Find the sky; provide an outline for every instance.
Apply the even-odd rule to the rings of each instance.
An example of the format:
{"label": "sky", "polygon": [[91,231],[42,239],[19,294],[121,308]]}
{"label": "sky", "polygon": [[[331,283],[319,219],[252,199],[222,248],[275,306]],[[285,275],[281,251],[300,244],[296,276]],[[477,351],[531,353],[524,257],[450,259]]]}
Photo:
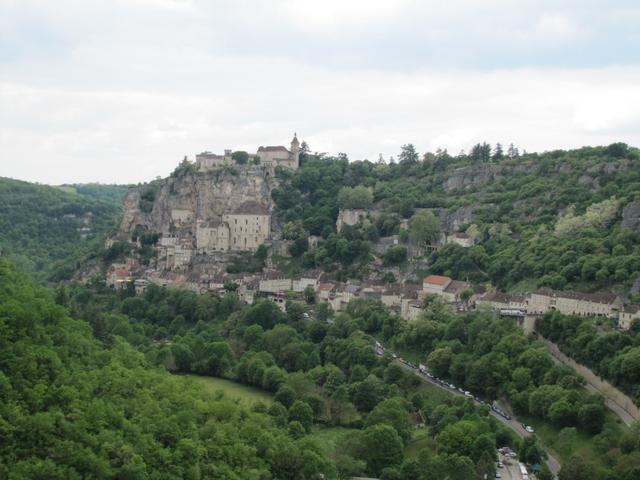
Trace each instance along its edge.
{"label": "sky", "polygon": [[521,150],[538,151],[622,142],[640,146],[640,5],[639,1],[593,0],[319,0],[0,0],[0,176],[52,184],[82,182],[137,183],[168,175],[185,155],[192,160],[200,151],[246,150],[254,153],[260,145],[288,145],[295,131],[313,152],[346,153],[351,160],[397,157],[402,144],[413,143],[420,153],[446,147],[454,155],[478,142],[516,144]]}

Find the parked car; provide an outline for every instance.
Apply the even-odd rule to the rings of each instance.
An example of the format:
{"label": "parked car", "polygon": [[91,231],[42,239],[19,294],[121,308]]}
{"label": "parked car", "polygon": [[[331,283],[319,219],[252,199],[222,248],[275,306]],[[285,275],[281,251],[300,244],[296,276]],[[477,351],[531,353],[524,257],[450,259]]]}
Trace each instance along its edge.
{"label": "parked car", "polygon": [[529,433],[534,433],[534,429],[530,426],[525,426],[525,430]]}

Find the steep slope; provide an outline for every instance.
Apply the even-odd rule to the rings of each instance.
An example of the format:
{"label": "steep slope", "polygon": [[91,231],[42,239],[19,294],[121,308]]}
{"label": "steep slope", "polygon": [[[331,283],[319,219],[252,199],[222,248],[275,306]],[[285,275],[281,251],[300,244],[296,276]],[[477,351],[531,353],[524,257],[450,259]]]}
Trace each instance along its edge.
{"label": "steep slope", "polygon": [[[285,222],[300,222],[307,232],[325,238],[305,253],[302,249],[299,262],[305,268],[321,266],[343,277],[361,277],[371,270],[366,254],[371,250],[361,243],[373,245],[382,237],[400,233],[400,240],[411,247],[408,232],[403,232],[413,215],[422,210],[430,210],[440,219],[441,233],[466,233],[475,244],[470,248],[433,241],[435,253],[424,252],[429,271],[478,282],[490,282],[502,289],[529,289],[539,286],[586,291],[613,290],[626,294],[633,291],[640,267],[640,157],[639,150],[623,144],[613,144],[607,147],[586,147],[575,150],[497,158],[485,162],[463,154],[453,157],[444,152],[425,154],[422,161],[412,159],[389,165],[365,161],[349,162],[344,158],[317,158],[310,156],[290,179],[273,192],[277,214]],[[373,203],[367,210],[368,221],[337,233],[335,223],[339,209],[341,188],[367,186],[373,194]]]}
{"label": "steep slope", "polygon": [[221,395],[215,399],[196,385],[150,367],[142,355],[118,338],[107,348],[94,339],[87,323],[70,318],[64,307],[54,304],[51,291],[36,287],[5,260],[0,257],[0,479],[71,479],[90,478],[149,479],[220,478],[230,479],[287,478],[314,478],[320,472],[331,472],[329,465],[312,446],[293,439],[266,414],[252,413]]}
{"label": "steep slope", "polygon": [[46,186],[0,177],[0,248],[24,270],[43,278],[55,273],[58,278],[68,273],[73,267],[70,261],[89,249],[109,231],[115,227],[120,210],[120,200],[115,200],[123,190],[109,186],[103,189],[95,185],[88,190],[88,194],[81,193],[84,187],[76,185],[75,189]]}

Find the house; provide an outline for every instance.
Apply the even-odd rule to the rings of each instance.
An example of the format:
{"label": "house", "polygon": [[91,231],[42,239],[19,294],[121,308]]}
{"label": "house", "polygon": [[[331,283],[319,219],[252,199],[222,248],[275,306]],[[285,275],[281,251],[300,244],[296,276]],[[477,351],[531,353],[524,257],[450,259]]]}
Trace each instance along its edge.
{"label": "house", "polygon": [[139,278],[134,281],[134,287],[136,295],[143,295],[149,283],[148,279],[143,278]]}
{"label": "house", "polygon": [[634,321],[640,320],[640,305],[634,304],[626,305],[622,307],[619,313],[618,325],[621,329],[625,330],[629,330],[633,325]]}
{"label": "house", "polygon": [[548,311],[555,310],[568,315],[616,317],[622,305],[621,299],[616,295],[612,293],[595,293],[591,294],[567,291],[556,291],[549,288],[542,288],[530,294],[526,304],[526,310],[528,314],[542,314]]}
{"label": "house", "polygon": [[441,294],[448,302],[455,302],[460,301],[460,295],[462,291],[471,288],[471,284],[467,282],[455,280],[452,280],[446,287]]}
{"label": "house", "polygon": [[318,287],[318,299],[321,300],[327,301],[331,298],[330,297],[334,291],[335,287],[335,284],[331,283],[321,283]]}
{"label": "house", "polygon": [[292,279],[281,273],[276,271],[272,271],[265,273],[259,282],[259,291],[266,293],[277,293],[292,290]]}
{"label": "house", "polygon": [[293,278],[292,283],[292,290],[296,292],[300,292],[304,291],[306,287],[311,286],[315,291],[319,283],[319,280],[322,275],[322,271],[316,269],[306,272],[299,276]]}
{"label": "house", "polygon": [[526,305],[526,297],[523,295],[514,295],[501,292],[487,292],[476,300],[478,305],[486,305],[495,310],[508,309],[525,309]]}
{"label": "house", "polygon": [[442,295],[447,287],[452,281],[451,277],[436,275],[429,275],[423,279],[423,286],[422,290],[424,295],[435,294]]}
{"label": "house", "polygon": [[127,287],[129,283],[133,281],[132,275],[129,269],[126,264],[113,263],[108,269],[106,276],[106,286],[118,289],[122,289]]}
{"label": "house", "polygon": [[446,244],[453,243],[460,245],[465,248],[468,248],[474,245],[473,239],[464,232],[454,232],[447,235],[446,240]]}

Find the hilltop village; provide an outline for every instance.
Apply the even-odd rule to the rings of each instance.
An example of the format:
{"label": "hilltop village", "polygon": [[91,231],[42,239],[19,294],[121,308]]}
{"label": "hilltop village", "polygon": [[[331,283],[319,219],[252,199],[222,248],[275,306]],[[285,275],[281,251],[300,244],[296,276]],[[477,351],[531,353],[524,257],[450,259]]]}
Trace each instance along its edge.
{"label": "hilltop village", "polygon": [[[334,311],[344,310],[352,298],[378,298],[387,308],[409,321],[416,319],[424,309],[427,297],[436,295],[459,312],[485,305],[518,320],[529,330],[535,317],[553,309],[566,314],[607,317],[615,321],[620,329],[628,330],[635,319],[640,319],[640,305],[625,305],[616,294],[596,294],[562,291],[544,288],[525,294],[509,294],[498,292],[493,286],[440,275],[427,275],[421,282],[407,278],[391,281],[374,274],[360,280],[340,281],[319,269],[312,269],[296,275],[287,275],[279,269],[274,259],[288,256],[292,241],[284,239],[281,225],[275,215],[271,191],[279,185],[277,169],[298,170],[300,160],[300,142],[295,134],[288,148],[281,146],[260,146],[253,155],[226,150],[222,156],[207,151],[197,155],[194,163],[184,162],[171,177],[157,183],[132,189],[125,199],[125,211],[118,235],[108,240],[107,248],[118,242],[129,242],[150,252],[145,262],[138,254],[107,265],[106,284],[116,289],[133,288],[138,295],[150,284],[186,289],[198,293],[212,292],[222,294],[233,290],[248,305],[261,297],[273,300],[284,310],[288,301],[329,303]],[[425,252],[437,251],[450,242],[467,249],[474,245],[474,239],[463,231],[444,232],[424,247]],[[341,208],[335,226],[337,233],[345,228],[359,225],[376,213],[364,208]],[[229,266],[240,254],[248,258],[258,257],[265,264],[254,273],[231,273]],[[401,243],[397,235],[381,238],[372,248],[380,255]],[[312,247],[320,238],[312,235],[307,240]],[[424,253],[414,247],[409,254],[418,257]],[[397,269],[387,268],[387,273],[398,274]]]}

